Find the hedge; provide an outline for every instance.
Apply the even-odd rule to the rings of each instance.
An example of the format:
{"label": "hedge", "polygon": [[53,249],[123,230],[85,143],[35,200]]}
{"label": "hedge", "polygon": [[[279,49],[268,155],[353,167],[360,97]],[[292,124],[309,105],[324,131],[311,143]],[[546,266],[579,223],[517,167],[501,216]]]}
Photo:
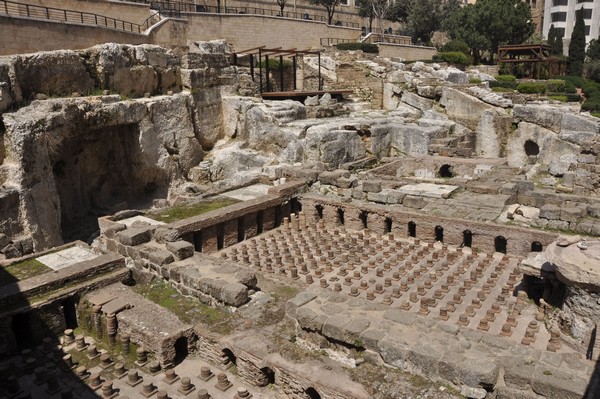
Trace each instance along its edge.
{"label": "hedge", "polygon": [[375,54],[379,53],[379,49],[377,45],[371,43],[351,42],[345,43],[338,43],[335,47],[339,50],[360,50],[366,53],[375,53]]}
{"label": "hedge", "polygon": [[516,89],[521,93],[528,94],[543,94],[546,92],[547,88],[546,84],[543,82],[523,82],[518,84]]}
{"label": "hedge", "polygon": [[465,65],[471,64],[468,56],[461,52],[443,52],[435,55],[432,59],[437,62],[446,62],[450,64]]}

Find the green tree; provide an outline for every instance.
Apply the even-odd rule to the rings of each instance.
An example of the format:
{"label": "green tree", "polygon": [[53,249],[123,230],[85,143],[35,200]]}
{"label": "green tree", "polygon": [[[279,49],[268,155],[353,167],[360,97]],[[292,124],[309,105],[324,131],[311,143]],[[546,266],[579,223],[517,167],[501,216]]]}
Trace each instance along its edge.
{"label": "green tree", "polygon": [[595,61],[600,60],[600,40],[594,39],[590,41],[590,43],[587,50],[586,55],[590,60],[591,61]]}
{"label": "green tree", "polygon": [[372,24],[375,17],[375,15],[373,11],[373,8],[369,0],[357,0],[358,13],[361,18],[368,18],[369,22],[369,26],[368,29],[370,33],[372,30]]}
{"label": "green tree", "polygon": [[407,28],[412,37],[414,42],[426,44],[430,42],[434,32],[443,29],[444,22],[450,14],[460,8],[460,2],[457,0],[412,0],[409,4],[407,19]]}
{"label": "green tree", "polygon": [[551,54],[557,56],[561,56],[563,53],[563,49],[562,34],[555,28],[553,24],[550,27],[548,34],[548,44],[551,48]]}
{"label": "green tree", "polygon": [[339,5],[339,0],[309,0],[310,3],[323,6],[326,9],[328,18],[328,24],[331,25],[333,20],[333,15],[334,17],[336,7]]}
{"label": "green tree", "polygon": [[387,14],[386,19],[393,22],[397,22],[401,24],[405,24],[407,20],[408,14],[410,7],[410,0],[396,0],[392,2]]}
{"label": "green tree", "polygon": [[478,0],[475,4],[465,6],[451,14],[446,25],[447,30],[451,38],[460,39],[467,43],[471,49],[472,54],[476,62],[487,56],[487,62],[493,62],[493,58],[501,44],[519,44],[527,40],[535,30],[535,26],[531,21],[531,11],[527,3],[520,0]]}
{"label": "green tree", "polygon": [[569,57],[567,69],[567,74],[573,76],[583,76],[583,66],[585,58],[585,24],[582,12],[576,12],[576,19],[572,34],[571,35],[571,40],[569,45],[568,56]]}

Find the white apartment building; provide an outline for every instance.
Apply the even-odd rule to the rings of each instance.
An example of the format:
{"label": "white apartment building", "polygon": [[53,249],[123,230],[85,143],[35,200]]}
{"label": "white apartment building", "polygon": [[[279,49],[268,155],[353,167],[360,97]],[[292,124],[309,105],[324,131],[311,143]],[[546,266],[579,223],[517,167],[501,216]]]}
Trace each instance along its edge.
{"label": "white apartment building", "polygon": [[575,22],[576,13],[580,10],[584,13],[584,17],[586,33],[586,43],[588,44],[593,39],[598,39],[600,35],[600,0],[546,0],[545,4],[543,24],[543,37],[547,40],[549,28],[552,24],[563,33],[563,46],[565,54],[567,54],[571,36]]}

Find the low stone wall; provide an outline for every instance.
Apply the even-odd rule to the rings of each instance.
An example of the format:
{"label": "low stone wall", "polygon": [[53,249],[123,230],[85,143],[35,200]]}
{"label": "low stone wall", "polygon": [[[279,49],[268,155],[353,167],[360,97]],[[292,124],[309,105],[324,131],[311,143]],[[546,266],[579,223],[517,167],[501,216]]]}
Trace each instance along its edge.
{"label": "low stone wall", "polygon": [[379,50],[379,56],[389,58],[400,58],[406,61],[429,60],[435,55],[437,54],[437,49],[434,47],[417,46],[389,43],[377,43]]}
{"label": "low stone wall", "polygon": [[330,198],[309,194],[300,197],[304,212],[307,216],[308,223],[316,223],[320,217],[316,206],[321,206],[322,218],[327,226],[340,226],[339,209],[344,213],[344,225],[350,230],[361,230],[365,227],[360,215],[364,211],[367,215],[367,226],[369,230],[385,233],[391,221],[391,232],[402,237],[408,237],[408,222],[414,222],[416,237],[426,242],[435,242],[435,228],[440,225],[443,229],[444,243],[460,246],[463,244],[463,232],[469,230],[472,235],[472,247],[485,252],[494,252],[496,248],[496,238],[503,237],[506,241],[506,253],[513,255],[524,256],[531,251],[531,242],[539,242],[545,247],[555,240],[558,235],[554,233],[550,233],[509,226],[503,226],[473,221],[436,217],[401,211],[390,207],[357,203],[346,203]]}

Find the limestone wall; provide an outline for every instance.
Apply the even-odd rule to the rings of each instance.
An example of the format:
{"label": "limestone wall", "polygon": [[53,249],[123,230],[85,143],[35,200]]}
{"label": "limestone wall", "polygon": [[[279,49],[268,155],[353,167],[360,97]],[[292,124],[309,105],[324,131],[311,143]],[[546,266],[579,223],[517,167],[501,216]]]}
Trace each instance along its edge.
{"label": "limestone wall", "polygon": [[188,39],[198,41],[212,40],[218,38],[225,39],[234,46],[234,51],[241,51],[259,46],[303,49],[315,49],[320,48],[320,39],[331,37],[355,40],[360,36],[360,29],[348,28],[336,26],[328,26],[325,22],[308,21],[251,15],[225,14],[185,14],[188,21]]}
{"label": "limestone wall", "polygon": [[436,48],[432,47],[403,45],[388,43],[377,43],[379,47],[379,54],[381,57],[392,58],[396,57],[401,58],[407,61],[428,60],[432,58],[437,52]]}
{"label": "limestone wall", "polygon": [[0,55],[21,54],[47,50],[66,49],[81,49],[104,43],[111,42],[133,44],[140,44],[149,42],[148,37],[141,34],[126,32],[118,30],[93,26],[66,24],[60,22],[13,18],[0,15],[0,26],[2,26],[2,39],[0,43]]}

